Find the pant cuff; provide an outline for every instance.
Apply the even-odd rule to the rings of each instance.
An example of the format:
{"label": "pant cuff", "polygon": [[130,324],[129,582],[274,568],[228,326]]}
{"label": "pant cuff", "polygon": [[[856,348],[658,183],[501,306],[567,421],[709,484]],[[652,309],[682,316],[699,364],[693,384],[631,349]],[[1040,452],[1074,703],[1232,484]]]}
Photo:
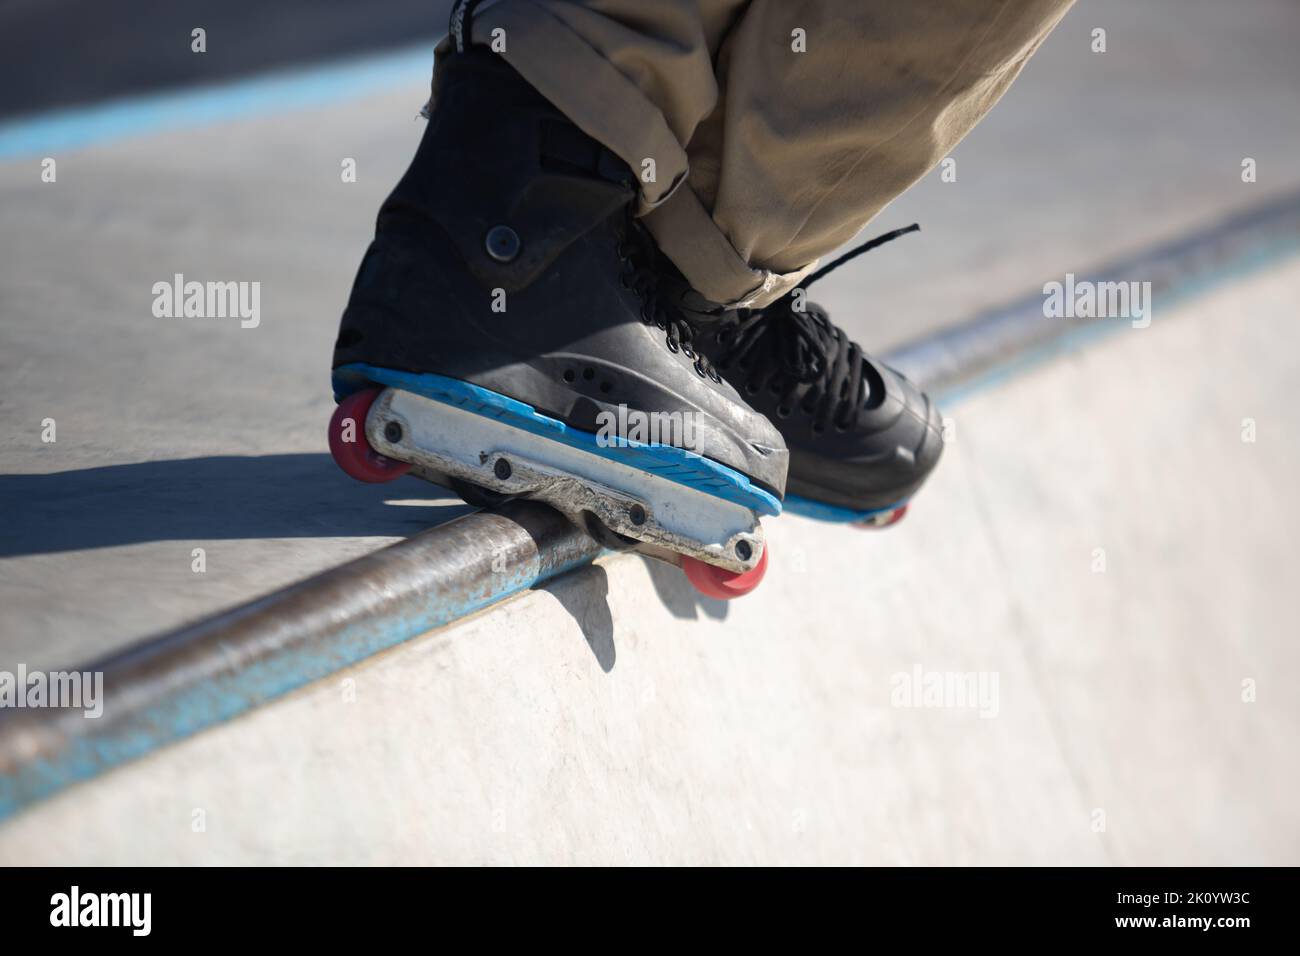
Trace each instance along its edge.
{"label": "pant cuff", "polygon": [[[630,80],[563,21],[530,0],[506,0],[482,7],[472,21],[472,41],[491,47],[493,29],[504,29],[505,48],[500,54],[531,85],[581,129],[625,160],[640,183],[639,214],[661,248],[698,292],[716,303],[736,307],[765,305],[796,285],[817,263],[790,274],[749,267],[688,184],[688,156],[671,131],[659,108]],[[655,182],[642,181],[643,160],[655,159]],[[437,55],[448,55],[452,49],[449,38],[439,45]]]}

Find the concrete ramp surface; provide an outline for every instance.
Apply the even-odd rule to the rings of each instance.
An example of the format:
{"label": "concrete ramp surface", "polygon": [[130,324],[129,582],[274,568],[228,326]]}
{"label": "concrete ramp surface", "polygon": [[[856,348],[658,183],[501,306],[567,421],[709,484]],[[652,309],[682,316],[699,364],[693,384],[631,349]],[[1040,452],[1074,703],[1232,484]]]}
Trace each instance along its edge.
{"label": "concrete ramp surface", "polygon": [[968,397],[953,407],[948,458],[905,522],[887,533],[859,532],[788,517],[769,523],[773,567],[758,593],[729,605],[698,598],[675,570],[616,555],[337,673],[272,704],[60,794],[17,815],[0,829],[0,858],[7,862],[288,863],[1297,863],[1300,847],[1294,810],[1300,701],[1288,691],[1298,672],[1290,589],[1300,560],[1293,484],[1300,461],[1300,424],[1289,394],[1300,372],[1291,326],[1300,266],[1294,259],[1041,367]]}

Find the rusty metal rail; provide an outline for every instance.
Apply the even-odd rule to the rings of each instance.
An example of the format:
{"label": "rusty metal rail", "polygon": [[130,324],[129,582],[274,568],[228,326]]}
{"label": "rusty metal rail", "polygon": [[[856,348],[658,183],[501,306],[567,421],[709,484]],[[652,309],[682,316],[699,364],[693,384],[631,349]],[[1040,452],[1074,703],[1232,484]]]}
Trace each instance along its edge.
{"label": "rusty metal rail", "polygon": [[[1096,337],[1130,326],[1121,318],[1047,318],[1044,313],[1044,293],[1038,289],[1023,298],[906,345],[886,359],[943,401],[952,402],[965,393],[1063,352],[1072,351]],[[1109,263],[1078,277],[1075,285],[1149,281],[1152,299],[1156,304],[1156,323],[1174,305],[1225,280],[1266,265],[1300,247],[1300,196],[1298,192],[1222,219],[1186,238],[1152,247],[1140,254]],[[1063,275],[1045,278],[1062,281]]]}
{"label": "rusty metal rail", "polygon": [[77,669],[104,674],[102,717],[88,720],[80,710],[0,710],[0,819],[36,799],[239,714],[412,637],[462,617],[591,560],[601,548],[560,514],[541,504],[516,501],[498,511],[465,515],[287,588],[202,621],[149,639],[123,652]]}

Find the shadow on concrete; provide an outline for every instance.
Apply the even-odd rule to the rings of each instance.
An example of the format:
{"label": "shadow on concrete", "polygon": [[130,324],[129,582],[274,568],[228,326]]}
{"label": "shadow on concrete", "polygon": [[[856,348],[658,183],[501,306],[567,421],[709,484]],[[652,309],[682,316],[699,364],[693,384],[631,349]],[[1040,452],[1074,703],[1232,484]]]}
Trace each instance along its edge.
{"label": "shadow on concrete", "polygon": [[[607,571],[603,566],[592,564],[548,582],[541,588],[553,596],[578,625],[590,650],[605,673],[613,672],[617,657],[613,618],[608,599],[610,591]],[[728,614],[728,603],[700,595],[679,569],[640,555],[644,562],[656,593],[665,606],[674,617],[687,620],[698,620],[701,616],[721,620]]]}
{"label": "shadow on concrete", "polygon": [[697,620],[701,615],[717,620],[725,619],[728,612],[728,602],[705,596],[699,593],[680,570],[649,558],[643,558],[651,581],[659,598],[674,617],[687,620]]}
{"label": "shadow on concrete", "polygon": [[616,661],[613,620],[608,603],[609,586],[606,570],[598,565],[588,566],[547,583],[544,589],[555,598],[578,625],[588,646],[605,674],[612,671]]}
{"label": "shadow on concrete", "polygon": [[220,456],[138,463],[33,475],[0,475],[0,513],[5,517],[0,533],[0,558],[167,540],[289,538],[372,536],[407,536],[473,510],[445,489],[409,476],[384,485],[365,485],[344,476],[326,453],[253,456]]}

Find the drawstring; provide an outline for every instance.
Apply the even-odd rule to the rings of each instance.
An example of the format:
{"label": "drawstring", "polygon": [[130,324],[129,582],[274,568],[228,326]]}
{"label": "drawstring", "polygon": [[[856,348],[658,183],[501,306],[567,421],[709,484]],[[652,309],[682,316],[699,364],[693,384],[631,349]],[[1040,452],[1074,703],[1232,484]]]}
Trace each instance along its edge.
{"label": "drawstring", "polygon": [[805,289],[814,282],[828,274],[847,262],[863,254],[909,233],[920,231],[919,223],[914,223],[909,226],[894,230],[872,239],[853,249],[811,274],[798,286]]}
{"label": "drawstring", "polygon": [[722,327],[714,336],[724,350],[715,357],[715,364],[724,370],[733,364],[747,373],[743,389],[752,396],[767,387],[780,396],[776,415],[783,418],[792,413],[796,393],[805,388],[798,407],[814,419],[814,430],[821,433],[831,421],[839,431],[855,427],[867,397],[867,361],[862,350],[832,323],[822,308],[807,302],[802,310],[794,308],[794,295],[847,262],[896,238],[921,229],[917,223],[873,238],[809,275],[800,285],[764,309],[738,311],[735,324]]}

